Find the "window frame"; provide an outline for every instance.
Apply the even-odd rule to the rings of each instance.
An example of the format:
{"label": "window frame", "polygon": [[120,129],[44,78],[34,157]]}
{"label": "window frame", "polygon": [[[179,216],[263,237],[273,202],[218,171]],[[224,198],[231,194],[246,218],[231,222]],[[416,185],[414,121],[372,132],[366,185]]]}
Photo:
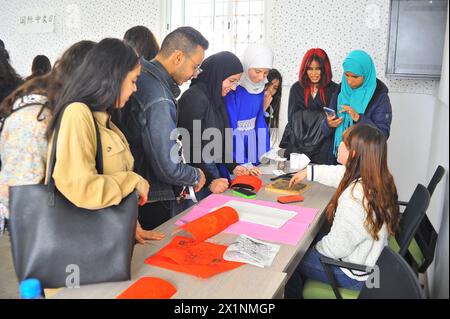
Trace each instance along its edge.
{"label": "window frame", "polygon": [[[169,1],[161,0],[161,42],[167,34],[172,31],[172,0]],[[264,4],[263,17],[264,21],[262,30],[263,34],[262,41],[256,41],[259,42],[266,43],[270,43],[270,39],[272,39],[272,33],[270,28],[272,21],[271,8],[273,8],[273,0],[262,0]],[[230,37],[230,42],[228,50],[234,53],[236,49],[236,45],[233,38],[237,33],[236,27],[236,21],[233,14],[233,0],[229,0],[228,25],[228,30],[233,33]],[[183,7],[182,11],[183,13],[185,9]],[[182,0],[183,5],[185,0]],[[183,23],[184,26],[184,20]]]}

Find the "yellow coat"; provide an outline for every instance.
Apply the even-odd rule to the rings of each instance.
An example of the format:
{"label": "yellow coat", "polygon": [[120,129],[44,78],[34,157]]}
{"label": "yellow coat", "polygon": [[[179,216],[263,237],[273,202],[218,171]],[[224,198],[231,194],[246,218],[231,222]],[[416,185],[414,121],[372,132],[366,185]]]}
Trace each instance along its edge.
{"label": "yellow coat", "polygon": [[[101,139],[103,155],[103,175],[98,174],[95,165],[96,150],[97,146],[95,126],[91,112],[87,105],[80,103],[72,103],[66,109],[63,116],[59,132],[57,146],[56,163],[53,175],[57,189],[76,206],[87,209],[99,209],[119,204],[122,199],[134,191],[139,182],[143,182],[143,177],[133,172],[134,160],[125,137],[121,131],[110,121],[109,116],[106,112],[93,112],[94,116],[98,124]],[[50,140],[47,161],[49,162],[53,142]]]}

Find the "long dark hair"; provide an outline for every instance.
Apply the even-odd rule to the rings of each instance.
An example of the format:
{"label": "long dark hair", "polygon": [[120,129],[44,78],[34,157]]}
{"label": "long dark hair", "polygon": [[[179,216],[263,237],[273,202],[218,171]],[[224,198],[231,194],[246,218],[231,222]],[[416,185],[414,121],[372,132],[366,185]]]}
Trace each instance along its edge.
{"label": "long dark hair", "polygon": [[382,131],[372,126],[364,124],[355,125],[346,130],[343,136],[343,142],[350,153],[346,165],[346,170],[343,178],[327,209],[327,216],[330,223],[334,219],[334,215],[338,205],[339,198],[344,191],[351,185],[355,186],[357,180],[361,179],[364,195],[363,205],[366,212],[365,225],[367,230],[371,235],[373,239],[378,240],[378,233],[386,222],[388,231],[392,236],[398,226],[399,218],[399,208],[397,203],[398,197],[394,179],[389,170],[387,162],[387,145],[386,138]]}
{"label": "long dark hair", "polygon": [[9,55],[5,48],[0,47],[0,90],[1,92],[4,88],[15,87],[22,83],[22,79],[11,65],[9,59]]}
{"label": "long dark hair", "polygon": [[55,63],[51,72],[50,76],[51,78],[49,82],[47,95],[50,107],[53,109],[56,102],[56,100],[61,92],[63,84],[70,78],[73,76],[74,72],[82,63],[87,54],[94,46],[95,42],[87,40],[83,40],[76,43],[69,47],[63,54]]}
{"label": "long dark hair", "polygon": [[147,27],[143,26],[136,26],[128,30],[127,30],[124,36],[124,42],[128,44],[134,48],[140,56],[148,61],[153,59],[158,53],[160,48],[158,43],[154,35]]}
{"label": "long dark hair", "polygon": [[[20,98],[27,95],[34,94],[46,95],[49,80],[49,76],[42,76],[31,79],[20,86],[0,103],[0,118],[4,121],[7,117],[13,113],[13,106],[15,101]],[[48,102],[42,106],[40,111],[37,116],[38,122],[45,107],[48,107]]]}
{"label": "long dark hair", "polygon": [[278,70],[274,69],[270,69],[269,73],[267,78],[269,82],[267,84],[265,89],[267,89],[274,79],[279,81],[279,87],[274,97],[273,98],[271,105],[273,109],[273,120],[270,121],[270,125],[269,129],[272,128],[279,128],[279,121],[280,109],[282,93],[282,89],[283,79],[281,74]]}
{"label": "long dark hair", "polygon": [[62,85],[61,92],[55,103],[54,115],[47,131],[47,137],[50,138],[55,128],[57,122],[68,105],[75,102],[80,102],[85,104],[94,112],[100,112],[112,110],[120,98],[122,84],[127,74],[135,68],[139,62],[139,57],[133,48],[119,39],[107,38],[101,41],[92,48],[87,54],[83,62],[75,71],[72,77],[68,78]]}

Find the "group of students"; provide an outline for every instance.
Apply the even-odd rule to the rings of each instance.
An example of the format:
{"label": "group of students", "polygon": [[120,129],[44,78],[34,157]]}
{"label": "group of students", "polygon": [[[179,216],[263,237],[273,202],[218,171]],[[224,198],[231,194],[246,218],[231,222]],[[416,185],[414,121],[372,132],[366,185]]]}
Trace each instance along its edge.
{"label": "group of students", "polygon": [[[271,129],[278,129],[283,80],[280,73],[273,69],[273,53],[267,45],[260,44],[250,45],[241,60],[231,52],[221,52],[204,59],[209,43],[198,31],[190,27],[180,27],[166,36],[160,47],[151,31],[140,25],[127,31],[123,40],[108,38],[99,42],[81,41],[71,46],[54,65],[49,73],[15,83],[16,89],[6,95],[0,105],[1,131],[0,214],[8,217],[8,186],[40,183],[45,182],[47,159],[52,150],[51,142],[57,133],[56,163],[52,177],[59,191],[76,206],[88,209],[98,209],[118,204],[134,190],[140,197],[139,217],[136,232],[137,243],[162,239],[165,235],[153,229],[211,193],[221,193],[228,189],[231,175],[262,174],[257,165],[262,154],[271,149]],[[319,260],[319,254],[373,267],[388,238],[395,230],[398,222],[397,191],[387,165],[387,141],[391,120],[391,109],[386,86],[376,78],[375,66],[367,53],[359,50],[351,52],[343,63],[344,73],[340,86],[333,82],[330,61],[322,49],[312,49],[306,53],[301,66],[299,81],[292,86],[289,99],[288,123],[280,145],[289,153],[306,153],[315,164],[296,174],[291,181],[291,186],[306,178],[336,187],[337,191],[327,209],[328,218],[332,226],[328,234],[312,246],[288,284],[286,297],[296,297],[303,276],[327,281]],[[364,277],[335,267],[339,285],[346,287],[361,287]],[[207,153],[209,128],[219,132],[221,147]],[[103,156],[103,175],[96,171],[97,133],[101,140]],[[9,56],[2,43],[0,54],[8,64]],[[186,160],[186,153],[202,155],[196,160]],[[334,115],[326,116],[322,107],[329,107],[335,111]],[[180,86],[189,81],[191,86],[181,95]],[[187,139],[179,136],[181,130],[188,132]]]}

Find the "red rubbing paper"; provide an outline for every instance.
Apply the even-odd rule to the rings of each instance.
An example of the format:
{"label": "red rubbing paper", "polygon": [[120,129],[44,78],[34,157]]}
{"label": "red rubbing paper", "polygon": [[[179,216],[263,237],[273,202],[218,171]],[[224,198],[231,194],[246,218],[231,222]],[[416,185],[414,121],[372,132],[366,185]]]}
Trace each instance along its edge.
{"label": "red rubbing paper", "polygon": [[154,277],[143,277],[137,281],[119,295],[116,299],[168,299],[172,297],[177,291],[175,287],[170,283],[162,279]]}
{"label": "red rubbing paper", "polygon": [[223,259],[223,255],[228,246],[220,245],[207,242],[198,242],[190,238],[178,237],[173,238],[175,239],[156,254],[148,258],[144,263],[180,272],[185,273],[202,278],[208,278],[214,275],[237,268],[244,263],[233,262],[227,261]]}
{"label": "red rubbing paper", "polygon": [[222,207],[222,208],[201,217],[189,223],[184,225],[179,228],[184,230],[191,234],[194,239],[198,242],[201,242],[221,232],[227,228],[234,223],[238,222],[239,218],[238,213],[233,208],[229,207]]}
{"label": "red rubbing paper", "polygon": [[252,190],[257,193],[261,188],[262,186],[262,180],[255,176],[249,175],[243,175],[237,177],[232,181],[231,186],[232,187],[238,185],[245,185],[250,186],[254,189]]}

